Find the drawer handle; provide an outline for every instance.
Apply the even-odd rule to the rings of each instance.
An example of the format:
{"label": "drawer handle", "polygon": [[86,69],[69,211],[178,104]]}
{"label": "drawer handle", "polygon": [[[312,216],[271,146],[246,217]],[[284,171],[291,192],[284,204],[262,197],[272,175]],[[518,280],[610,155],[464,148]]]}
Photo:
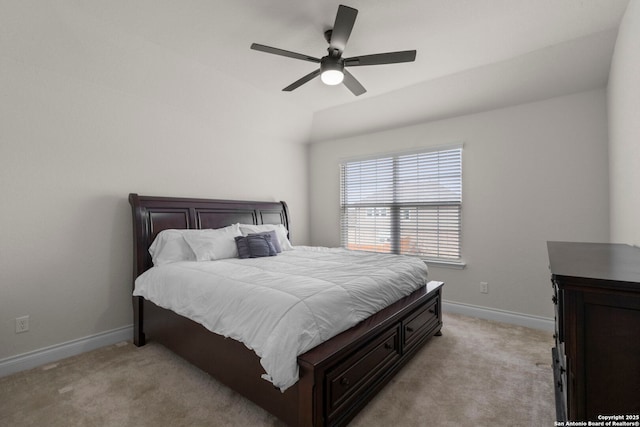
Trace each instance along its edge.
{"label": "drawer handle", "polygon": [[560,369],[560,373],[561,375],[565,373],[566,371],[566,369],[561,366]]}
{"label": "drawer handle", "polygon": [[428,312],[432,314],[435,314],[435,309],[429,309]]}
{"label": "drawer handle", "polygon": [[552,298],[552,300],[553,304],[557,304],[558,298],[557,300],[557,296],[554,295]]}
{"label": "drawer handle", "polygon": [[340,383],[341,385],[346,387],[350,385],[350,382],[348,378],[346,377],[342,377],[340,381]]}
{"label": "drawer handle", "polygon": [[562,393],[563,389],[562,381],[558,381],[557,384],[557,386]]}
{"label": "drawer handle", "polygon": [[390,350],[393,349],[393,345],[392,345],[389,343],[385,343],[384,345],[384,349]]}
{"label": "drawer handle", "polygon": [[407,326],[406,329],[406,331],[412,333],[410,332],[414,332],[414,329],[411,327]]}

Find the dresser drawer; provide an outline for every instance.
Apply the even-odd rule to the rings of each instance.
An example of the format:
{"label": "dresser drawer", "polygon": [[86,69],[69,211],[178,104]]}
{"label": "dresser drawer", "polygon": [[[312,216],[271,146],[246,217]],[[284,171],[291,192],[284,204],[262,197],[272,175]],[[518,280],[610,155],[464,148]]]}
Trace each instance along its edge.
{"label": "dresser drawer", "polygon": [[387,371],[387,367],[397,361],[401,357],[400,346],[400,329],[398,325],[376,337],[362,349],[342,362],[329,372],[326,377],[328,394],[327,405],[327,412],[328,418],[341,407],[355,397],[359,398],[366,393],[366,389],[382,378]]}
{"label": "dresser drawer", "polygon": [[439,313],[440,307],[436,298],[432,302],[408,316],[403,322],[404,342],[404,347],[405,351],[409,349],[420,341],[420,339],[429,333],[439,322]]}

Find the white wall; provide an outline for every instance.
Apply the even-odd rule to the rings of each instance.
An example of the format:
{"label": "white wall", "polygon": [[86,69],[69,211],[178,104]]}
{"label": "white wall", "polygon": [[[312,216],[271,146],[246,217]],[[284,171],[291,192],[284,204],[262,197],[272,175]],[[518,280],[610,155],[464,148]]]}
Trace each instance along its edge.
{"label": "white wall", "polygon": [[629,4],[620,26],[611,66],[608,90],[609,135],[611,218],[611,241],[640,246],[640,1],[632,0]]}
{"label": "white wall", "polygon": [[[15,1],[2,3],[0,18],[0,252],[0,359],[132,324],[131,296],[132,254],[131,217],[127,197],[129,192],[151,195],[287,201],[291,210],[293,244],[308,244],[307,158],[305,145],[311,124],[311,115],[228,76],[103,22],[81,15],[68,3]],[[14,318],[30,314],[30,332],[14,334]]]}
{"label": "white wall", "polygon": [[[546,247],[546,240],[608,241],[609,233],[606,93],[601,89],[482,113],[312,144],[310,148],[310,209],[311,241],[313,245],[339,246],[339,161],[352,157],[463,142],[463,181],[462,254],[468,266],[463,270],[429,267],[432,279],[446,281],[444,298],[450,301],[537,316],[553,317]],[[489,294],[479,294],[480,280],[489,282]]]}

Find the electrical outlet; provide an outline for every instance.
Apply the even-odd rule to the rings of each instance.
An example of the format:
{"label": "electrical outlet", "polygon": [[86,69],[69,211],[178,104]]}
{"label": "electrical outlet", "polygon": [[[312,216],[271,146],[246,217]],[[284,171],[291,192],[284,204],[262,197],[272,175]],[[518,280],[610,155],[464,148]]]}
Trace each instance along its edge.
{"label": "electrical outlet", "polygon": [[488,289],[488,282],[480,282],[480,292],[486,294],[488,294],[489,290]]}
{"label": "electrical outlet", "polygon": [[29,329],[29,315],[25,316],[19,317],[15,319],[15,333],[20,333],[27,332]]}

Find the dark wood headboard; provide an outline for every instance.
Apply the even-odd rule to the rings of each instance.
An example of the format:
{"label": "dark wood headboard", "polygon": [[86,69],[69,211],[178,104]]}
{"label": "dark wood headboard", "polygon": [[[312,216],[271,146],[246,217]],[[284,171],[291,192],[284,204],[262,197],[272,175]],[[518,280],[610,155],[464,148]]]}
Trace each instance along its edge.
{"label": "dark wood headboard", "polygon": [[253,224],[283,224],[289,231],[289,215],[287,206],[285,202],[268,202],[162,197],[142,196],[131,192],[129,199],[132,209],[133,222],[134,268],[134,279],[153,266],[148,249],[156,236],[161,231],[167,229],[197,229],[220,228],[236,223]]}

